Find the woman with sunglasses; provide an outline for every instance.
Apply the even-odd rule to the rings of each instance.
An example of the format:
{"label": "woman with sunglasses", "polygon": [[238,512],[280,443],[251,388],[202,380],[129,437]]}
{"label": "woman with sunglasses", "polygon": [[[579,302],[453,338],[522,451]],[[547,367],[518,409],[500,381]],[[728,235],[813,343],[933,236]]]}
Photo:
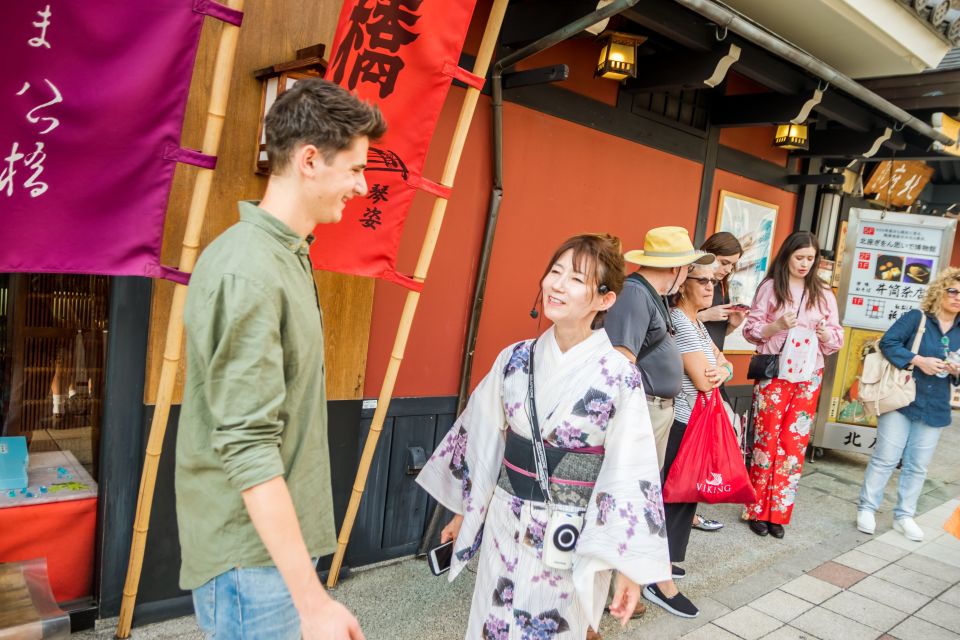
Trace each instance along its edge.
{"label": "woman with sunglasses", "polygon": [[[876,526],[875,515],[883,500],[885,487],[896,465],[902,460],[894,517],[893,528],[912,541],[923,541],[924,534],[913,518],[926,475],[927,467],[935,451],[942,429],[951,423],[950,385],[958,383],[960,366],[946,359],[960,348],[960,268],[951,267],[944,270],[929,286],[919,309],[908,312],[895,321],[880,340],[879,347],[885,358],[901,370],[912,366],[916,385],[916,399],[906,407],[879,416],[876,443],[866,471],[858,505],[857,528],[864,533],[873,534]],[[926,323],[917,353],[912,353],[914,339],[922,323]]]}
{"label": "woman with sunglasses", "polygon": [[816,276],[820,260],[820,251],[816,237],[808,231],[794,232],[785,240],[757,292],[743,327],[744,338],[756,345],[758,354],[779,354],[783,349],[790,329],[797,327],[812,330],[817,341],[816,361],[811,379],[794,382],[778,377],[756,381],[753,392],[753,410],[755,434],[750,477],[757,494],[757,502],[746,507],[746,514],[751,530],[759,536],[784,537],[784,525],[789,524],[801,475],[805,452],[812,429],[821,387],[824,357],[839,350],[843,343],[843,330],[839,323],[836,299],[831,289]]}
{"label": "woman with sunglasses", "polygon": [[[683,373],[681,391],[675,402],[675,417],[669,433],[662,472],[665,483],[668,478],[687,427],[693,405],[699,391],[710,392],[732,377],[732,366],[712,341],[703,322],[697,319],[697,312],[712,305],[716,280],[713,267],[693,264],[673,300],[671,319],[676,329],[675,340],[683,362]],[[672,563],[683,563],[697,506],[695,503],[664,503],[670,559]],[[676,588],[675,579],[684,577],[686,572],[674,564],[670,580],[647,586],[643,592],[645,598],[682,617],[696,617],[700,611]]]}

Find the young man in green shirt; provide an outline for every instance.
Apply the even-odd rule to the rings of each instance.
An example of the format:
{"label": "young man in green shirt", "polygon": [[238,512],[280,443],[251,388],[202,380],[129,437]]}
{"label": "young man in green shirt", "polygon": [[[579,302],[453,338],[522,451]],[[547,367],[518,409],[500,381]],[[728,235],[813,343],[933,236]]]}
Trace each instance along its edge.
{"label": "young man in green shirt", "polygon": [[381,137],[387,128],[379,110],[336,85],[320,80],[301,80],[277,99],[265,121],[267,148],[272,171],[262,202],[240,202],[240,221],[214,240],[200,257],[190,283],[184,315],[187,339],[187,374],[177,442],[176,477],[177,510],[182,557],[180,587],[192,590],[198,623],[209,637],[281,640],[288,638],[359,640],[364,637],[354,616],[325,592],[315,571],[315,558],[334,552],[336,545],[329,467],[322,318],[308,255],[314,227],[339,221],[347,201],[368,191],[364,176],[369,141]]}

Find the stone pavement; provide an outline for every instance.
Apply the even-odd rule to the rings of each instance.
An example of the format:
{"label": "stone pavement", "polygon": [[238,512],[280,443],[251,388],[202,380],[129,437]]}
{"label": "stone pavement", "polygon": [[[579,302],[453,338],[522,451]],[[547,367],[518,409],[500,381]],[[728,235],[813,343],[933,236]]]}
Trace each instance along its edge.
{"label": "stone pavement", "polygon": [[757,640],[764,637],[773,640],[868,640],[894,638],[901,640],[937,640],[960,637],[960,541],[943,531],[942,525],[959,504],[960,500],[951,500],[917,518],[925,533],[924,542],[912,542],[892,529],[828,561],[737,608],[716,617],[697,629],[682,636],[683,640]]}
{"label": "stone pavement", "polygon": [[[805,467],[793,520],[783,540],[756,537],[739,519],[740,508],[734,505],[703,505],[700,513],[727,523],[719,532],[693,532],[684,566],[689,574],[679,586],[701,609],[700,617],[690,620],[675,617],[651,604],[645,616],[623,628],[607,616],[600,627],[605,640],[770,638],[822,640],[872,638],[924,639],[960,638],[960,542],[945,535],[940,528],[960,496],[960,469],[954,452],[960,450],[960,433],[955,424],[943,433],[918,506],[918,521],[928,529],[925,543],[911,543],[891,529],[896,472],[888,485],[886,498],[877,517],[877,535],[869,536],[855,529],[856,502],[867,456],[831,451]],[[356,613],[368,640],[456,640],[463,638],[473,586],[473,575],[467,570],[453,583],[432,576],[422,560],[408,559],[356,571],[335,590],[334,596]],[[133,629],[136,640],[155,638],[193,640],[203,638],[191,617]],[[105,640],[112,638],[116,620],[103,620],[96,630],[74,635],[80,640]]]}

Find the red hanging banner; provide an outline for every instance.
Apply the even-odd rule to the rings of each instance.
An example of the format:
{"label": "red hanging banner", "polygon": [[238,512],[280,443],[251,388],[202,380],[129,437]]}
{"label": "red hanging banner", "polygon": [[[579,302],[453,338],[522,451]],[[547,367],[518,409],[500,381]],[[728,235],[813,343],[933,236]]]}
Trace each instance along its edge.
{"label": "red hanging banner", "polygon": [[345,0],[341,13],[326,77],[379,106],[389,124],[386,136],[370,147],[366,172],[368,195],[349,201],[340,224],[319,226],[311,254],[315,268],[384,279],[418,291],[423,285],[396,271],[396,259],[406,218],[417,188],[446,199],[450,190],[421,176],[429,145],[453,78],[481,87],[483,82],[457,66],[476,0]]}

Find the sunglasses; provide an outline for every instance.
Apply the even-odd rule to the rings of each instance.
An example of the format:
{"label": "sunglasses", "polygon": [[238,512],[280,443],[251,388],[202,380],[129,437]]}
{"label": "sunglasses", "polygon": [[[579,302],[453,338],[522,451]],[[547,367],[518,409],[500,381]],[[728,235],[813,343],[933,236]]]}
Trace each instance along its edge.
{"label": "sunglasses", "polygon": [[951,287],[951,288],[946,289],[946,292],[949,297],[956,297],[960,294],[960,290]]}
{"label": "sunglasses", "polygon": [[689,277],[685,279],[689,281],[692,280],[697,282],[703,286],[716,286],[721,281],[715,278],[699,277]]}

